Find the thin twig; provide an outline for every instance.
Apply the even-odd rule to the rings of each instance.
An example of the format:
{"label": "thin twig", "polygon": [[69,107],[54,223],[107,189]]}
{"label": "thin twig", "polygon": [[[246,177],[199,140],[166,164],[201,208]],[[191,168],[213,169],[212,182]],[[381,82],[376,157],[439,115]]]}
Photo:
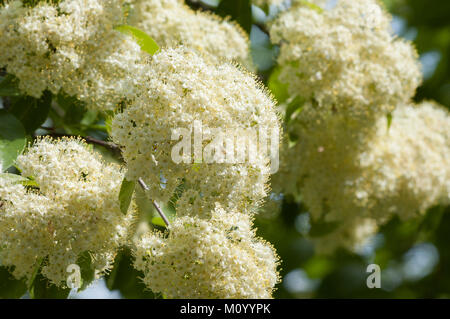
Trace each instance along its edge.
{"label": "thin twig", "polygon": [[88,143],[99,145],[109,149],[115,152],[120,153],[121,153],[121,151],[120,147],[116,144],[112,142],[105,141],[94,138],[90,136],[87,136],[83,137],[86,141]]}
{"label": "thin twig", "polygon": [[[120,146],[112,142],[105,141],[89,136],[82,136],[82,137],[87,143],[102,146],[110,150],[119,155],[121,155],[121,151]],[[42,126],[40,128],[51,132],[49,135],[53,137],[77,137],[77,135],[72,135],[63,133],[59,133],[55,132],[55,128]]]}
{"label": "thin twig", "polygon": [[[170,225],[169,221],[168,219],[161,209],[158,204],[155,200],[151,200],[152,203],[155,208],[166,225],[168,228]],[[142,179],[143,178],[139,178],[138,181],[139,185],[143,188],[144,191],[148,191],[149,189],[148,187]]]}

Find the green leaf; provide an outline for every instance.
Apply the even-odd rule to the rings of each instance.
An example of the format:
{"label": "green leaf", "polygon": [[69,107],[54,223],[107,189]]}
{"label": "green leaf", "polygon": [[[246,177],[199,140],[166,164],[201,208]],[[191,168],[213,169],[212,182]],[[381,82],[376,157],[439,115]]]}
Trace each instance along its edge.
{"label": "green leaf", "polygon": [[70,125],[75,124],[79,124],[83,119],[85,115],[86,111],[85,104],[74,97],[63,93],[59,93],[56,98],[58,105],[65,111],[64,118],[64,123]]}
{"label": "green leaf", "polygon": [[223,17],[229,17],[239,23],[242,28],[250,35],[252,24],[252,15],[251,0],[222,0],[217,8],[217,13]]}
{"label": "green leaf", "polygon": [[50,283],[49,280],[42,275],[40,269],[36,275],[29,289],[29,294],[32,299],[66,299],[69,295],[71,288],[60,288],[55,285]]}
{"label": "green leaf", "polygon": [[19,119],[22,123],[26,131],[26,133],[31,134],[43,124],[47,118],[51,107],[52,96],[49,91],[45,91],[40,99],[36,99],[32,97],[28,96],[22,96],[12,99],[11,107],[10,112]]}
{"label": "green leaf", "polygon": [[105,276],[106,285],[109,290],[119,290],[124,298],[133,299],[154,299],[155,295],[146,288],[142,281],[144,274],[133,267],[133,258],[129,249],[125,248],[119,252],[115,259],[113,270],[109,274]]}
{"label": "green leaf", "polygon": [[126,214],[130,205],[133,193],[134,193],[135,186],[135,182],[133,181],[128,181],[124,178],[120,189],[119,198],[121,213]]}
{"label": "green leaf", "polygon": [[308,7],[313,10],[317,11],[317,12],[321,13],[325,10],[319,6],[309,1],[305,0],[300,0],[299,3]]}
{"label": "green leaf", "polygon": [[1,81],[0,84],[0,96],[19,96],[21,93],[18,86],[18,79],[12,75],[7,74]]}
{"label": "green leaf", "polygon": [[25,294],[27,290],[27,286],[24,280],[18,280],[14,278],[7,267],[0,266],[0,299],[16,299],[21,297]]}
{"label": "green leaf", "polygon": [[38,273],[39,273],[41,267],[43,262],[44,258],[39,258],[36,263],[35,268],[32,274],[27,283],[27,287],[29,291],[33,285]]}
{"label": "green leaf", "polygon": [[81,277],[81,286],[78,290],[78,293],[79,292],[87,288],[89,285],[95,278],[95,269],[92,263],[92,257],[89,251],[85,251],[82,255],[79,256],[76,264],[80,267]]}
{"label": "green leaf", "polygon": [[112,126],[113,115],[107,115],[105,119],[105,124],[107,134],[111,136],[112,128],[111,130]]}
{"label": "green leaf", "polygon": [[106,285],[109,290],[111,290],[118,289],[116,280],[119,273],[119,268],[122,261],[123,256],[123,252],[119,252],[116,256],[114,262],[113,269],[106,275],[105,280]]}
{"label": "green leaf", "polygon": [[278,103],[282,103],[286,101],[289,97],[288,89],[286,84],[280,82],[278,78],[281,72],[281,68],[277,67],[271,73],[267,84],[269,89],[272,93],[278,102]]}
{"label": "green leaf", "polygon": [[32,178],[28,178],[20,183],[24,186],[39,188],[40,187],[38,183]]}
{"label": "green leaf", "polygon": [[44,263],[45,258],[41,258],[36,261],[34,272],[28,281],[27,285],[30,296],[33,299],[66,299],[70,292],[71,288],[60,288],[55,285],[51,284],[47,278],[42,275],[41,270]]}
{"label": "green leaf", "polygon": [[161,227],[167,227],[163,219],[160,217],[154,216],[156,217],[153,217],[151,221],[152,221],[153,224]]}
{"label": "green leaf", "polygon": [[292,117],[295,113],[301,112],[303,105],[305,101],[302,97],[298,96],[297,96],[291,100],[287,106],[286,111],[285,118],[285,122],[288,123],[289,123]]}
{"label": "green leaf", "polygon": [[17,118],[3,110],[0,110],[0,171],[4,171],[8,168],[13,164],[17,157],[23,150],[26,145],[26,135],[25,130],[20,122]]}
{"label": "green leaf", "polygon": [[116,26],[114,29],[124,34],[132,36],[134,39],[136,41],[143,51],[148,53],[151,55],[155,54],[159,49],[159,47],[157,44],[149,35],[142,31],[134,27],[127,25],[119,25],[121,26]]}

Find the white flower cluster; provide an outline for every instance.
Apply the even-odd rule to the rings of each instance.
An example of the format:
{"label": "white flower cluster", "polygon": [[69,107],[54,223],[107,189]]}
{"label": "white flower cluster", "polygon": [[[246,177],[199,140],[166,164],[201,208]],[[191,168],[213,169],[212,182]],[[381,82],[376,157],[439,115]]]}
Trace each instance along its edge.
{"label": "white flower cluster", "polygon": [[378,123],[376,136],[367,151],[361,154],[359,158],[360,165],[366,172],[365,178],[356,180],[356,188],[364,191],[357,194],[360,202],[365,203],[376,212],[395,212],[402,218],[408,218],[418,213],[424,213],[426,209],[437,204],[450,204],[450,114],[446,109],[431,102],[424,102],[417,106],[403,105],[398,107],[392,114],[392,124],[387,131],[387,118],[382,118]]}
{"label": "white flower cluster", "polygon": [[353,247],[377,231],[377,227],[395,213],[402,218],[410,218],[439,203],[448,203],[450,194],[449,129],[449,117],[447,112],[429,101],[415,107],[409,102],[422,78],[416,53],[410,43],[394,37],[390,29],[390,17],[376,0],[339,0],[333,8],[325,8],[323,1],[296,1],[292,8],[281,14],[271,25],[271,38],[282,47],[279,58],[280,72],[279,81],[286,82],[291,97],[285,104],[292,103],[297,95],[305,101],[298,111],[289,116],[287,128],[291,141],[284,142],[280,172],[274,179],[274,190],[292,195],[306,204],[313,219],[339,223],[339,228],[325,237],[314,239],[320,251],[330,251],[339,245]]}
{"label": "white flower cluster", "polygon": [[257,237],[252,229],[252,220],[247,214],[226,212],[218,206],[212,213],[212,218],[208,221],[195,217],[185,216],[177,219],[170,225],[167,239],[163,233],[158,232],[144,236],[137,245],[135,267],[144,272],[144,282],[152,291],[161,293],[168,298],[271,298],[273,288],[279,279],[277,271],[278,259],[272,246]]}
{"label": "white flower cluster", "polygon": [[[193,51],[181,47],[176,49],[166,49],[154,55],[151,60],[148,76],[144,81],[142,91],[131,104],[123,112],[116,115],[112,124],[112,137],[115,142],[123,147],[123,156],[127,164],[127,179],[136,181],[140,176],[150,188],[149,195],[159,202],[167,202],[179,185],[184,190],[177,202],[181,212],[208,218],[211,211],[218,202],[226,209],[248,211],[257,206],[267,194],[267,184],[270,171],[268,156],[263,152],[254,152],[255,157],[253,161],[246,160],[241,162],[209,162],[195,163],[189,136],[189,148],[183,157],[187,162],[175,163],[172,157],[172,149],[180,140],[172,140],[172,132],[178,128],[191,129],[195,121],[201,121],[203,127],[220,130],[224,134],[239,129],[256,130],[260,127],[270,129],[279,127],[278,117],[274,110],[274,102],[252,75],[229,63],[215,63],[204,59]],[[204,131],[202,145],[204,159],[206,146],[211,142]],[[237,148],[243,148],[249,145],[236,142]]]}
{"label": "white flower cluster", "polygon": [[398,103],[404,102],[414,95],[415,90],[422,80],[416,52],[410,43],[396,38],[390,32],[390,17],[376,0],[339,0],[334,8],[327,10],[310,5],[316,1],[301,1],[279,16],[271,25],[270,34],[273,42],[280,44],[280,53],[278,60],[281,71],[279,80],[288,84],[290,94],[299,95],[308,100],[314,100],[327,112],[336,113],[340,112],[359,118],[392,111]]}
{"label": "white flower cluster", "polygon": [[[361,132],[344,120],[308,123],[303,120],[296,120],[290,128],[301,136],[294,147],[285,149],[285,158],[295,158],[295,162],[288,161],[277,178],[285,185],[290,185],[285,191],[292,194],[300,194],[315,219],[324,218],[328,221],[347,221],[356,218],[373,218],[381,223],[394,213],[404,219],[412,217],[437,204],[448,204],[450,200],[450,116],[446,110],[431,102],[425,102],[417,106],[409,105],[400,105],[392,114],[392,123],[388,127],[388,120],[385,116],[378,120],[372,131]],[[304,111],[315,108],[305,104]],[[295,173],[288,165],[295,166]]]}
{"label": "white flower cluster", "polygon": [[146,32],[161,46],[166,47],[175,47],[181,45],[194,49],[208,57],[219,60],[234,61],[251,68],[249,50],[249,42],[248,37],[238,24],[222,19],[216,15],[205,12],[192,10],[181,1],[177,0],[133,0],[129,18],[129,23]]}
{"label": "white flower cluster", "polygon": [[77,263],[78,258],[86,252],[91,254],[94,267],[99,274],[109,269],[113,261],[118,247],[126,242],[129,228],[134,214],[130,212],[125,216],[120,210],[118,196],[123,174],[117,164],[104,164],[99,156],[80,139],[69,139],[53,140],[49,138],[41,138],[23,155],[19,156],[17,164],[24,177],[33,177],[39,186],[39,190],[28,189],[20,184],[13,184],[9,181],[0,178],[0,259],[3,265],[13,267],[13,273],[16,278],[30,278],[39,260],[43,260],[42,274],[57,286],[64,286],[66,282],[68,265]]}
{"label": "white flower cluster", "polygon": [[[274,103],[254,77],[229,62],[218,63],[213,59],[205,59],[194,50],[183,47],[165,49],[151,57],[148,75],[142,84],[142,89],[134,100],[123,111],[114,117],[112,125],[112,136],[114,141],[123,147],[122,154],[127,164],[127,180],[142,178],[149,187],[148,196],[161,203],[168,201],[176,193],[177,218],[168,227],[169,233],[149,232],[136,242],[135,252],[135,267],[145,273],[144,282],[153,292],[160,292],[169,298],[269,298],[278,280],[277,266],[278,258],[270,245],[255,237],[255,232],[252,228],[252,214],[267,193],[267,182],[270,174],[269,157],[255,148],[255,161],[231,162],[205,160],[205,150],[215,137],[214,128],[228,136],[241,129],[274,128],[279,129],[278,117],[274,110]],[[185,129],[181,140],[188,140],[188,149],[183,149],[182,162],[175,161],[173,151],[180,137],[173,138],[172,132]],[[193,145],[198,137],[200,133],[201,159],[196,163]],[[242,143],[234,141],[237,153],[242,148],[253,146],[257,141],[249,139]],[[196,132],[195,121],[201,122],[203,132]],[[219,153],[226,150],[219,148]]]}
{"label": "white flower cluster", "polygon": [[21,1],[13,0],[0,7],[0,67],[6,67],[7,72],[16,76],[19,80],[19,86],[26,94],[38,98],[46,88],[55,94],[62,91],[85,102],[89,108],[103,110],[114,109],[117,103],[134,96],[134,89],[139,79],[138,75],[142,69],[140,62],[143,56],[139,46],[133,39],[113,29],[117,25],[124,24],[123,0],[64,0],[55,6],[45,1],[40,2],[34,7],[25,7]]}

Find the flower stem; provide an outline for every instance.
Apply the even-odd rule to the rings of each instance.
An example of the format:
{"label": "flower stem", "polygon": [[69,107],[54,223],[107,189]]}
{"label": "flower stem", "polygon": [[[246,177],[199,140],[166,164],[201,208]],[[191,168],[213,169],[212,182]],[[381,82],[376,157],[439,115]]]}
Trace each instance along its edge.
{"label": "flower stem", "polygon": [[[155,200],[151,200],[152,203],[155,208],[166,225],[168,228],[170,225],[168,219],[161,209],[158,204]],[[149,189],[148,187],[142,179],[143,178],[139,178],[138,181],[139,185],[143,188],[144,191],[148,191]]]}

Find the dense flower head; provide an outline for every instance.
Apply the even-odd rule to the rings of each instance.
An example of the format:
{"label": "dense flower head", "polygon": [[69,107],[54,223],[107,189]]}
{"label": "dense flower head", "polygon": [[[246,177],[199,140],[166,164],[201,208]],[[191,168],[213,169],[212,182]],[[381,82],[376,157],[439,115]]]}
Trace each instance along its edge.
{"label": "dense flower head", "polygon": [[[297,131],[298,139],[296,146],[284,148],[286,164],[280,170],[277,184],[291,185],[289,189],[283,189],[287,193],[300,194],[302,199],[309,209],[313,218],[323,218],[334,221],[350,219],[356,216],[373,218],[380,220],[396,213],[402,218],[410,218],[437,204],[448,204],[450,199],[450,119],[448,111],[432,102],[424,102],[419,105],[402,104],[393,112],[390,126],[388,117],[381,117],[373,128],[368,128],[365,132],[355,131],[352,122],[337,118],[333,121],[304,122],[300,116],[290,128]],[[304,108],[304,112],[314,111],[314,107],[307,104]],[[288,167],[295,167],[296,171],[291,171]]]}
{"label": "dense flower head", "polygon": [[[114,117],[112,125],[112,135],[114,142],[124,147],[122,153],[128,168],[127,179],[136,180],[141,177],[150,188],[149,196],[160,202],[168,202],[179,185],[183,191],[178,197],[177,205],[181,207],[180,213],[186,213],[207,217],[217,201],[225,208],[245,209],[256,206],[266,195],[270,170],[269,157],[262,149],[246,150],[258,144],[249,136],[260,129],[268,131],[279,129],[278,117],[274,110],[274,102],[252,75],[229,63],[220,63],[216,64],[192,51],[184,48],[163,50],[152,57],[147,78],[143,82],[142,91],[130,105]],[[209,146],[216,144],[217,148],[214,156],[224,154],[223,141],[217,142],[217,138],[226,138],[231,136],[236,153],[240,150],[247,154],[251,153],[253,160],[248,156],[242,161],[215,160],[213,156],[207,157],[206,152]],[[176,161],[173,152],[184,141],[188,141],[188,146],[182,150],[182,161]],[[172,132],[179,129],[185,129],[181,142],[179,136],[173,139]],[[196,153],[195,140],[201,136],[199,162]],[[248,143],[237,141],[242,137],[246,137],[248,132]],[[202,133],[196,131],[196,123],[201,123]],[[241,132],[240,136],[232,136],[237,132]],[[191,146],[192,135],[194,140]]]}
{"label": "dense flower head", "polygon": [[314,100],[321,108],[334,113],[344,112],[348,115],[359,118],[381,113],[387,113],[400,103],[408,101],[421,81],[421,75],[416,53],[411,44],[392,35],[390,28],[390,17],[376,0],[339,0],[333,9],[322,9],[303,0],[280,15],[271,26],[270,32],[272,41],[281,45],[278,60],[281,71],[279,80],[288,84],[289,94],[301,96],[308,100]]}
{"label": "dense flower head", "polygon": [[138,74],[141,69],[140,62],[144,55],[133,39],[114,30],[114,26],[124,24],[123,0],[65,0],[53,5],[45,1],[40,2],[34,7],[25,7],[21,1],[13,0],[0,7],[0,67],[6,67],[7,72],[19,78],[19,87],[25,94],[38,98],[47,89],[56,94],[61,91],[86,103],[89,108],[102,110],[113,109],[121,100],[134,96],[134,88],[138,80]]}
{"label": "dense flower head", "polygon": [[362,153],[360,157],[360,165],[365,170],[373,172],[373,177],[368,173],[366,179],[371,181],[369,186],[364,180],[358,181],[356,188],[373,190],[376,195],[374,200],[372,194],[368,191],[361,193],[358,198],[363,202],[368,202],[375,210],[394,212],[405,218],[411,217],[417,212],[422,213],[431,206],[438,204],[448,204],[450,200],[450,115],[446,109],[432,102],[423,102],[419,106],[403,105],[392,114],[392,123],[388,131],[386,130],[388,119],[384,118],[378,122],[377,134],[370,147],[369,151]]}
{"label": "dense flower head", "polygon": [[249,42],[248,37],[238,24],[224,20],[213,14],[201,11],[194,11],[184,4],[183,1],[175,0],[135,0],[132,4],[129,17],[129,23],[148,33],[160,46],[167,47],[172,47],[183,45],[196,50],[206,55],[210,58],[215,58],[220,60],[235,61],[250,67]]}
{"label": "dense flower head", "polygon": [[215,208],[209,221],[195,217],[185,216],[177,219],[170,225],[168,234],[157,232],[145,234],[136,244],[134,267],[144,272],[143,282],[154,292],[159,292],[169,298],[271,298],[273,289],[279,278],[277,271],[278,258],[272,246],[255,236],[255,232],[252,228],[252,221],[248,214],[226,212],[219,207]]}
{"label": "dense flower head", "polygon": [[0,208],[0,258],[3,265],[13,267],[13,273],[16,278],[31,277],[39,260],[43,260],[42,274],[57,286],[64,286],[68,275],[66,271],[68,265],[77,263],[78,258],[86,252],[91,254],[94,267],[99,274],[110,268],[118,247],[126,242],[128,230],[133,218],[133,212],[125,215],[120,210],[118,196],[123,175],[119,166],[115,164],[104,164],[99,156],[80,139],[69,139],[53,140],[48,137],[37,140],[27,153],[18,157],[17,164],[24,177],[33,177],[40,189],[29,189],[20,184],[15,184],[0,177],[0,200],[2,204]]}

